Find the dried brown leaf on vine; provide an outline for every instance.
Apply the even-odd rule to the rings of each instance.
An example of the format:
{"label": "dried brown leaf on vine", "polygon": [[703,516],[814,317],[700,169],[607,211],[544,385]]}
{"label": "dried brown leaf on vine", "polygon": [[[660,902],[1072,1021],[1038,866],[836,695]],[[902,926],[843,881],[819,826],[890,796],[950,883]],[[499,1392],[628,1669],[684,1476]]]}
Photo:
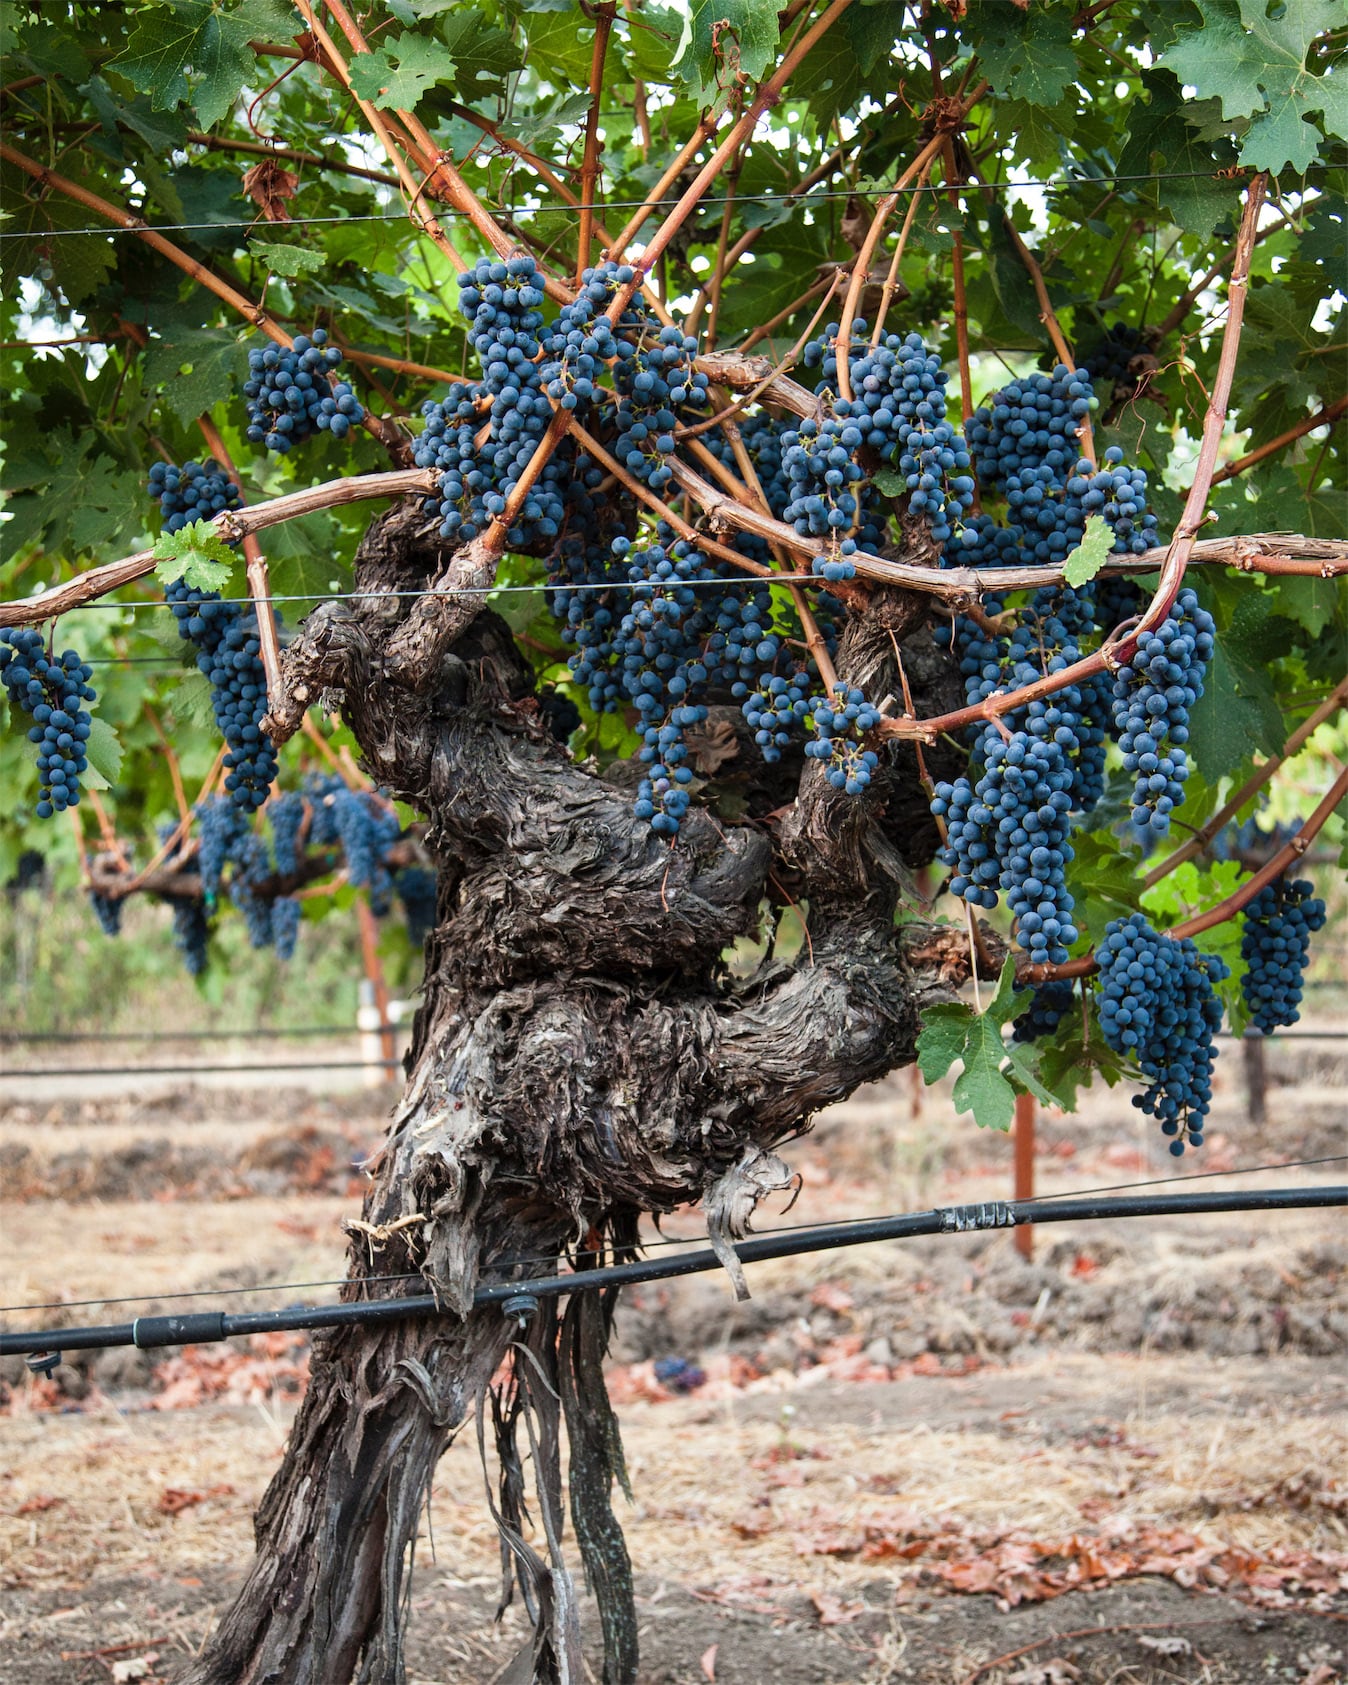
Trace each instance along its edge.
{"label": "dried brown leaf on vine", "polygon": [[840,225],[840,230],[844,238],[854,251],[860,253],[865,244],[874,213],[871,207],[864,198],[855,193],[848,196]]}
{"label": "dried brown leaf on vine", "polygon": [[704,726],[690,729],[686,735],[687,746],[695,769],[701,777],[713,777],[724,764],[737,758],[739,751],[738,741],[733,726],[724,718],[710,720]]}
{"label": "dried brown leaf on vine", "polygon": [[298,189],[299,179],[297,174],[285,168],[278,159],[264,158],[245,172],[243,179],[243,190],[258,206],[265,220],[272,222],[291,222],[291,218],[285,202],[295,196]]}

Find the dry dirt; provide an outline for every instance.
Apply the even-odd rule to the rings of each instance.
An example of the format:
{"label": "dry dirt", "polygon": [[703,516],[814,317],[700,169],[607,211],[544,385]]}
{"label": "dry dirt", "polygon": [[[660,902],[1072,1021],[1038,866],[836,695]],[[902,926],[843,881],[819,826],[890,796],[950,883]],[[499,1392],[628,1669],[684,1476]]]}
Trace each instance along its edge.
{"label": "dry dirt", "polygon": [[[1005,1233],[871,1247],[751,1268],[752,1301],[737,1307],[719,1276],[693,1278],[631,1293],[621,1313],[610,1382],[622,1416],[635,1502],[622,1510],[637,1571],[645,1685],[911,1681],[945,1685],[1329,1685],[1348,1676],[1348,1239],[1339,1210],[1044,1229],[1028,1264]],[[0,1373],[0,1685],[166,1678],[202,1638],[249,1557],[251,1511],[279,1457],[309,1359],[303,1339],[279,1337],[162,1356],[117,1351],[36,1382],[8,1359]],[[341,1218],[356,1211],[357,1161],[376,1141],[386,1094],[198,1090],[66,1097],[0,1084],[0,1260],[10,1304],[64,1299],[62,1311],[3,1315],[8,1325],[121,1318],[157,1307],[69,1301],[322,1280],[342,1274]],[[1041,1122],[1038,1190],[1053,1193],[1347,1152],[1348,1071],[1337,1047],[1275,1047],[1269,1124],[1256,1134],[1245,1121],[1237,1065],[1223,1077],[1204,1160],[1175,1167],[1121,1094],[1090,1094],[1079,1118]],[[804,1179],[791,1224],[1009,1194],[1010,1145],[954,1118],[940,1089],[917,1095],[905,1077],[857,1096],[787,1154]],[[499,1564],[471,1433],[441,1463],[411,1601],[411,1679],[424,1685],[488,1685],[519,1644],[518,1610],[495,1622]],[[1345,1180],[1341,1163],[1244,1176],[1235,1186]],[[654,1365],[676,1356],[706,1377],[684,1397],[657,1384]],[[239,1299],[249,1307],[326,1297],[314,1288]],[[699,1233],[691,1212],[665,1226],[675,1238]]]}

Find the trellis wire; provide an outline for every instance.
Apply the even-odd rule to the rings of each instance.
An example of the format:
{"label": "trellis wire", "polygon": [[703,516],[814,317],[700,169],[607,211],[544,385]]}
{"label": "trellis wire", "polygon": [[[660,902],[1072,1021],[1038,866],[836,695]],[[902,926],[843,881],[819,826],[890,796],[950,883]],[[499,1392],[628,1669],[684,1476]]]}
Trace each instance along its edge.
{"label": "trellis wire", "polygon": [[[233,1288],[221,1288],[0,1306],[0,1314],[138,1303],[159,1303],[171,1300],[229,1297],[353,1284],[353,1277],[342,1277],[290,1283],[265,1283]],[[1069,1196],[1032,1195],[1015,1202],[1022,1207],[1064,1197],[1083,1199],[1156,1187],[1172,1187],[1200,1180],[1253,1175],[1348,1162],[1348,1153],[1158,1178],[1080,1190]],[[706,1233],[641,1241],[642,1252],[692,1245],[711,1239]],[[420,1271],[356,1279],[355,1285],[376,1285],[425,1279]],[[760,1237],[787,1235],[812,1229],[816,1225],[781,1225],[754,1232]],[[555,1254],[511,1260],[514,1268],[555,1263]],[[841,1230],[877,1219],[863,1217],[837,1220],[831,1227]],[[602,1257],[603,1249],[583,1248],[570,1252],[572,1258]]]}
{"label": "trellis wire", "polygon": [[[1076,189],[1154,181],[1231,179],[1220,171],[1169,171],[1121,175],[1078,176],[1066,181],[1035,180],[971,184],[916,183],[894,188],[877,185],[872,191],[882,194],[985,195],[988,188],[1003,191],[1034,189],[1064,194]],[[53,238],[152,233],[220,232],[254,231],[260,226],[258,217],[247,221],[167,224],[99,225],[87,228],[0,232],[0,240],[24,239],[46,241]],[[699,207],[722,207],[728,202],[739,204],[789,203],[804,207],[815,201],[853,198],[855,189],[737,195],[731,202],[724,195],[699,199]],[[406,210],[298,218],[287,221],[287,229],[343,223],[408,221]],[[579,207],[548,204],[501,207],[501,214],[513,220],[545,215],[563,215],[579,221]],[[653,200],[608,200],[593,207],[598,211],[621,209],[654,211],[672,207],[681,202],[675,197]],[[468,213],[436,207],[437,221],[472,221]],[[1330,166],[1310,165],[1309,169],[1326,169]]]}
{"label": "trellis wire", "polygon": [[[340,592],[267,595],[269,604],[336,602],[355,600],[441,598],[448,600],[459,597],[533,593],[540,590],[558,589],[574,592],[589,591],[634,590],[648,586],[646,581],[571,582],[542,579],[535,582],[516,585],[465,586],[387,590],[352,590]],[[55,619],[78,610],[101,609],[135,612],[172,609],[171,603],[155,600],[116,602],[104,597],[72,605],[47,617]],[[805,573],[744,574],[743,578],[769,585],[809,584],[828,588],[821,576]],[[678,589],[728,589],[741,584],[741,575],[730,578],[679,580]],[[255,607],[253,597],[219,598],[220,603],[236,606]],[[17,604],[26,599],[12,599]]]}
{"label": "trellis wire", "polygon": [[[1331,1187],[1101,1199],[1087,1197],[1039,1201],[986,1202],[757,1236],[734,1243],[733,1250],[742,1264],[881,1241],[1012,1228],[1018,1225],[1138,1217],[1322,1208],[1348,1205],[1348,1185]],[[254,1334],[369,1325],[446,1314],[432,1293],[389,1299],[236,1314],[217,1311],[137,1318],[133,1322],[0,1334],[0,1355],[39,1355],[51,1362],[60,1352],[130,1346],[147,1349],[172,1345],[213,1343]],[[474,1309],[499,1304],[505,1314],[523,1321],[535,1312],[540,1298],[611,1289],[723,1268],[722,1258],[711,1248],[659,1259],[584,1269],[546,1277],[522,1277],[478,1287],[473,1296]]]}

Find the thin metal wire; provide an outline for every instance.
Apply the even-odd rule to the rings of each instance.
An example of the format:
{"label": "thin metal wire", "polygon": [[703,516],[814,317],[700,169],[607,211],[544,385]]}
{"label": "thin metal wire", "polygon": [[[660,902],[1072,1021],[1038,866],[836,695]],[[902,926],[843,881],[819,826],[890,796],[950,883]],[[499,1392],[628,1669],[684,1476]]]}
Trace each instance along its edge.
{"label": "thin metal wire", "polygon": [[[533,593],[542,590],[558,590],[570,592],[657,589],[667,584],[676,589],[714,589],[723,591],[741,586],[745,581],[767,585],[813,584],[826,589],[828,582],[817,574],[795,573],[752,574],[707,580],[618,580],[603,582],[572,582],[544,579],[528,584],[407,589],[391,591],[353,590],[341,592],[268,595],[270,604],[364,600],[446,598]],[[114,602],[105,597],[73,605],[48,618],[57,618],[82,609],[120,609],[132,612],[171,609],[174,605],[161,600]],[[255,599],[248,597],[209,599],[231,606],[253,607]],[[14,606],[21,605],[26,599],[12,599]]]}
{"label": "thin metal wire", "polygon": [[[347,1285],[354,1279],[364,1284],[380,1284],[424,1279],[421,1271],[364,1278],[343,1277],[322,1280],[115,1297],[0,1306],[0,1314],[40,1310],[52,1310],[212,1297],[224,1297]],[[1348,1162],[1348,1153],[1180,1176],[1160,1177],[1138,1182],[1016,1199],[1015,1203],[1022,1206],[1162,1186],[1172,1186],[1198,1180],[1247,1175]],[[701,1233],[690,1236],[640,1241],[641,1251],[707,1243],[711,1236]],[[818,1227],[816,1222],[753,1230],[755,1236],[772,1236],[802,1232]],[[508,1260],[513,1267],[554,1263],[557,1255],[553,1254]],[[871,1216],[836,1220],[830,1227],[845,1228],[875,1221]],[[572,1251],[569,1256],[579,1258],[604,1256],[608,1248],[589,1248]]]}
{"label": "thin metal wire", "polygon": [[[989,185],[1002,190],[1038,189],[1062,194],[1080,188],[1153,181],[1233,179],[1218,171],[1172,171],[1120,175],[1078,176],[1066,181],[1035,180],[973,185],[916,183],[896,188],[876,188],[883,193],[984,195]],[[250,231],[259,228],[259,218],[246,221],[166,224],[104,225],[85,228],[0,232],[0,240],[28,239],[46,241],[52,238],[153,233]],[[736,195],[734,204],[794,203],[803,206],[815,201],[851,198],[853,189]],[[408,222],[406,211],[297,218],[286,223],[289,229],[340,223],[377,222]],[[504,214],[514,221],[542,215],[565,215],[578,220],[576,207],[542,204],[506,208]],[[675,196],[654,200],[608,200],[596,209],[657,210],[671,207],[680,202]],[[439,221],[469,221],[467,213],[437,208],[436,215]],[[728,199],[718,196],[699,199],[700,207],[723,207]],[[1330,167],[1311,165],[1311,169]]]}

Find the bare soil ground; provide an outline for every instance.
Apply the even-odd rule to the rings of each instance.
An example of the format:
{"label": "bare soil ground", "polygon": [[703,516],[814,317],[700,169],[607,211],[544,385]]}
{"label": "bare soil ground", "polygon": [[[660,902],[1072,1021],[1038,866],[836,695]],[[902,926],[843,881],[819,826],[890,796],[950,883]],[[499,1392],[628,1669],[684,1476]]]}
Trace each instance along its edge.
{"label": "bare soil ground", "polygon": [[[785,1260],[750,1270],[754,1299],[738,1307],[715,1275],[642,1289],[621,1310],[611,1381],[623,1422],[635,1503],[625,1510],[643,1633],[643,1685],[917,1681],[919,1685],[1329,1684],[1348,1676],[1348,1240],[1341,1211],[1044,1229],[1028,1264],[1002,1232]],[[202,1637],[249,1559],[251,1511],[277,1462],[308,1364],[304,1340],[278,1336],[180,1353],[112,1352],[36,1381],[11,1359],[0,1368],[0,1685],[166,1678]],[[357,1210],[358,1161],[377,1141],[387,1093],[177,1089],[58,1096],[8,1081],[0,1087],[0,1259],[9,1303],[65,1300],[62,1311],[3,1315],[6,1325],[119,1318],[155,1308],[69,1302],[341,1277],[345,1239],[339,1221]],[[1203,1161],[1174,1166],[1121,1094],[1090,1094],[1079,1117],[1041,1123],[1037,1186],[1051,1193],[1347,1153],[1348,1069],[1338,1047],[1290,1042],[1272,1050],[1270,1121],[1257,1135],[1245,1121],[1236,1059],[1222,1084]],[[791,1224],[1008,1195],[1010,1145],[954,1118],[941,1089],[916,1095],[906,1076],[838,1107],[789,1155],[804,1184]],[[494,1623],[500,1568],[471,1433],[454,1445],[439,1469],[413,1591],[411,1677],[421,1685],[485,1685],[506,1667],[522,1632],[517,1608]],[[1242,1177],[1240,1186],[1345,1180],[1341,1163]],[[676,1356],[704,1378],[682,1397],[656,1380],[656,1362]],[[250,1307],[329,1296],[313,1288],[241,1298]],[[696,1236],[691,1212],[666,1225],[666,1236]]]}

